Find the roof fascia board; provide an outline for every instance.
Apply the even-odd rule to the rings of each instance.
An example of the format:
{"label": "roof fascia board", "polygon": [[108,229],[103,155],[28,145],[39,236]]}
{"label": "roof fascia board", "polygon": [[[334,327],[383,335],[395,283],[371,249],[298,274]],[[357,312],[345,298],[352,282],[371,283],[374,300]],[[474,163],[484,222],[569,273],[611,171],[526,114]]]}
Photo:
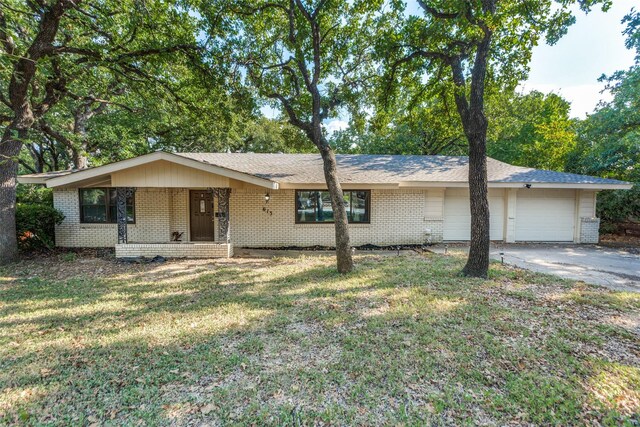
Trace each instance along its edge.
{"label": "roof fascia board", "polygon": [[162,152],[156,152],[109,164],[75,172],[71,174],[50,179],[46,181],[47,187],[53,188],[62,186],[66,186],[70,184],[109,174],[114,172],[148,163],[162,159]]}
{"label": "roof fascia board", "polygon": [[[369,184],[365,183],[355,183],[341,182],[342,190],[355,190],[378,189],[397,189],[399,184],[392,184],[394,183],[387,184],[373,183]],[[323,190],[327,189],[327,185],[324,181],[323,183],[280,183],[279,189],[316,190]]]}
{"label": "roof fascia board", "polygon": [[25,184],[46,184],[46,182],[47,178],[43,176],[41,177],[27,176],[17,176],[17,179],[18,183]]}
{"label": "roof fascia board", "polygon": [[597,190],[620,189],[632,189],[632,184],[623,183],[617,184],[595,183],[537,183],[533,182],[531,183],[489,183],[489,187],[494,188],[522,188],[529,184],[532,189],[538,188],[549,189],[586,189]]}
{"label": "roof fascia board", "polygon": [[63,186],[108,174],[160,160],[164,160],[189,167],[250,183],[271,189],[278,189],[278,183],[251,175],[221,167],[200,162],[200,161],[164,152],[156,152],[145,155],[102,166],[97,167],[77,172],[67,175],[46,180],[47,187],[53,188]]}
{"label": "roof fascia board", "polygon": [[465,182],[459,182],[425,181],[402,181],[397,185],[401,188],[435,188],[454,187],[465,188],[469,185]]}
{"label": "roof fascia board", "polygon": [[[529,184],[530,188],[559,189],[587,189],[596,190],[623,189],[627,190],[632,188],[634,184],[626,183],[613,184],[599,183],[542,183],[530,182],[532,183],[520,182],[516,183],[510,182],[488,182],[488,188],[522,188]],[[464,182],[434,182],[412,181],[404,181],[399,183],[400,187],[416,188],[425,187],[451,187],[464,188],[468,187],[468,183]]]}

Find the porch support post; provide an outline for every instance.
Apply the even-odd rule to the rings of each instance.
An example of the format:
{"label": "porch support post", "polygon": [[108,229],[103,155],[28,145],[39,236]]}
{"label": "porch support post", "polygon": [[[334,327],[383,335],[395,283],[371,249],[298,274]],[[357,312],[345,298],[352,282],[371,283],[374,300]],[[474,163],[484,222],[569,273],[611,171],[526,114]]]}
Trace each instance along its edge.
{"label": "porch support post", "polygon": [[219,239],[230,243],[229,209],[229,201],[231,192],[231,188],[210,188],[207,190],[211,193],[213,197],[217,197],[218,201],[218,208],[217,213],[219,233]]}
{"label": "porch support post", "polygon": [[219,232],[220,237],[230,244],[229,215],[229,203],[231,188],[218,188],[218,210],[219,214],[218,218]]}
{"label": "porch support post", "polygon": [[128,239],[126,202],[128,198],[132,197],[136,190],[136,188],[132,187],[118,187],[116,190],[117,201],[116,202],[117,224],[118,234],[118,243],[127,243]]}

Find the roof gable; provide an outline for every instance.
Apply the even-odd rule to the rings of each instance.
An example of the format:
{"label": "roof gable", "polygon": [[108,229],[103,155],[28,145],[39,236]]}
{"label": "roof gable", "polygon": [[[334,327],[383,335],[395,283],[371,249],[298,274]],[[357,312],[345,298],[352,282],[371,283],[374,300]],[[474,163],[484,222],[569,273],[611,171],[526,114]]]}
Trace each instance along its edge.
{"label": "roof gable", "polygon": [[[278,184],[273,181],[224,167],[208,164],[169,153],[161,152],[155,152],[149,154],[125,160],[102,166],[76,171],[71,171],[67,174],[53,177],[44,181],[48,187],[58,187],[71,185],[109,175],[122,176],[127,176],[134,181],[142,179],[134,172],[126,172],[161,161],[201,171],[271,189],[278,189]],[[159,179],[159,174],[171,174],[173,169],[169,167],[161,171],[151,168]],[[172,186],[168,177],[163,186],[168,187]],[[125,179],[120,179],[115,185],[125,185]],[[203,184],[208,181],[203,179]]]}

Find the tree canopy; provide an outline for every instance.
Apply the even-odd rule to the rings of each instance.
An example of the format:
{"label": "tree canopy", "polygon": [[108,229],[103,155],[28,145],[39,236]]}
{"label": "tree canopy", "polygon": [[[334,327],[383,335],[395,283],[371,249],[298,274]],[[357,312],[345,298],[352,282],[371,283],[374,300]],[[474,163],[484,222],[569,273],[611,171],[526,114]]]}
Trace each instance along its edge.
{"label": "tree canopy", "polygon": [[[532,48],[543,40],[554,44],[574,21],[574,6],[586,11],[596,6],[608,9],[610,0],[553,1],[418,0],[415,9],[399,1],[287,0],[235,1],[39,0],[35,1],[3,0],[0,4],[0,165],[0,203],[14,206],[16,170],[32,172],[94,166],[156,150],[191,151],[320,152],[325,157],[328,185],[333,187],[339,205],[339,182],[331,184],[335,172],[334,151],[346,153],[471,155],[470,183],[478,178],[475,205],[483,205],[484,154],[516,165],[605,176],[638,182],[640,123],[640,65],[602,77],[614,98],[584,120],[570,118],[570,104],[556,93],[521,93],[515,88],[528,74]],[[611,192],[610,212],[602,215],[608,219],[639,216],[635,192]],[[634,10],[625,17],[627,46],[640,54],[640,13]],[[349,128],[331,134],[326,131],[327,120],[349,120]],[[9,210],[2,212],[1,222],[11,225]],[[264,108],[277,112],[275,119],[263,116]],[[488,218],[479,209],[474,216]]]}

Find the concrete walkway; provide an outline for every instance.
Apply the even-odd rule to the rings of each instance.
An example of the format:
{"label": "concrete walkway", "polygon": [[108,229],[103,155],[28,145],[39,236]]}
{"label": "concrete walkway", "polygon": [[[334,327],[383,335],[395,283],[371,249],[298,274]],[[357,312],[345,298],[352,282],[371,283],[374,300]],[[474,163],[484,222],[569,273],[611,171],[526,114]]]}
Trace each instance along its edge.
{"label": "concrete walkway", "polygon": [[[502,251],[505,263],[534,271],[556,275],[563,278],[583,281],[587,283],[604,286],[616,290],[640,292],[640,256],[623,249],[597,246],[550,244],[492,244],[491,255],[493,259],[500,260]],[[468,246],[454,245],[449,245],[448,251],[468,251]],[[438,245],[429,249],[439,253],[444,253],[444,245]]]}

